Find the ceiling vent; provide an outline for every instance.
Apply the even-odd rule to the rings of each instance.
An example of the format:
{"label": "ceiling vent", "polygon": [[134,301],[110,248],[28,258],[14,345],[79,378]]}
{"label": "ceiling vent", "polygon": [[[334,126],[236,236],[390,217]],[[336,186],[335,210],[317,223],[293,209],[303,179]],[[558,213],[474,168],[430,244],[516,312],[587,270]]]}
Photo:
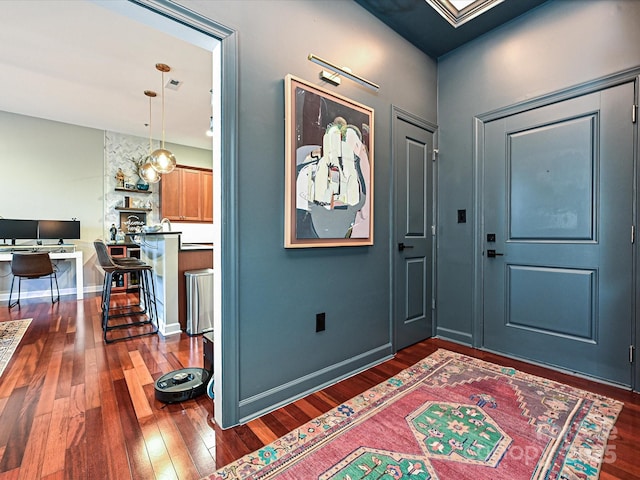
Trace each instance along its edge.
{"label": "ceiling vent", "polygon": [[178,90],[183,83],[182,81],[174,79],[169,79],[165,86],[167,89],[174,90]]}

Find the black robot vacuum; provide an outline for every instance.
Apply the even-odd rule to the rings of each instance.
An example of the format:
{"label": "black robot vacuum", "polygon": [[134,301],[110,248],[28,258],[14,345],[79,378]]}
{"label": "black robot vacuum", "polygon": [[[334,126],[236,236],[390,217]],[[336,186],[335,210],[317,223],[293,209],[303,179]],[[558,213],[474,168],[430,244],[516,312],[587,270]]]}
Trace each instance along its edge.
{"label": "black robot vacuum", "polygon": [[211,376],[211,372],[202,368],[184,368],[166,374],[157,379],[155,383],[155,398],[164,403],[172,403],[185,401],[196,397],[206,392],[208,382]]}

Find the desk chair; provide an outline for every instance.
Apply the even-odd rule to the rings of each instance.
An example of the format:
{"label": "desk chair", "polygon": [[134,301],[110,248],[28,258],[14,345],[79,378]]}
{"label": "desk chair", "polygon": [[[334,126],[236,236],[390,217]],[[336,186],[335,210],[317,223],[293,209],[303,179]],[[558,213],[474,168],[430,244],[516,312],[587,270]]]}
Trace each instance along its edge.
{"label": "desk chair", "polygon": [[[135,258],[115,258],[109,255],[107,246],[103,240],[96,240],[94,243],[99,263],[105,273],[102,294],[102,319],[103,337],[106,344],[119,340],[158,333],[157,310],[155,300],[155,283],[151,266]],[[111,302],[111,291],[114,274],[137,274],[139,278],[138,295],[138,305],[113,306]],[[141,327],[149,324],[153,329],[134,334],[112,338],[107,333],[115,329],[129,329],[133,327]],[[145,317],[141,320],[131,321],[123,323],[110,323],[111,319],[124,317]]]}
{"label": "desk chair", "polygon": [[[53,305],[59,301],[60,296],[56,272],[51,261],[49,253],[13,253],[11,263],[11,268],[13,276],[10,293],[9,302],[9,309],[20,304],[21,283],[23,279],[36,279],[49,276],[50,281],[51,297]],[[14,283],[16,278],[18,278],[18,296],[16,301],[12,302]],[[54,300],[53,294],[53,279],[55,279],[57,296]]]}

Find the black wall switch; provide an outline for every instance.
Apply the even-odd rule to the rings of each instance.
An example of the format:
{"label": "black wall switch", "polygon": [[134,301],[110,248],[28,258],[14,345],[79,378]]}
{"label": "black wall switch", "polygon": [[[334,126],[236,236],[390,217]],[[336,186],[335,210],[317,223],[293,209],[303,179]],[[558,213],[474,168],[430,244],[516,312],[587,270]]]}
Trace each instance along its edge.
{"label": "black wall switch", "polygon": [[325,330],[325,313],[323,312],[321,313],[317,313],[316,316],[316,332],[320,332]]}
{"label": "black wall switch", "polygon": [[457,211],[457,222],[460,223],[466,223],[466,210],[464,209]]}

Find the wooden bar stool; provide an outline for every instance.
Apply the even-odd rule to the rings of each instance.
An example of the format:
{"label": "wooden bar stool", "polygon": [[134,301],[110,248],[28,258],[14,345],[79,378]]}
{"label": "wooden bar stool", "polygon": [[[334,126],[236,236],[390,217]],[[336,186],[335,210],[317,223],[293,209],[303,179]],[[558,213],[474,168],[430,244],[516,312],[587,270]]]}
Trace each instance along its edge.
{"label": "wooden bar stool", "polygon": [[[158,325],[155,288],[155,283],[152,266],[134,258],[114,258],[109,255],[107,246],[103,240],[95,240],[94,245],[100,266],[105,271],[102,294],[102,320],[103,336],[105,343],[111,343],[115,341],[147,335],[158,333]],[[138,303],[133,305],[113,306],[111,300],[111,291],[114,274],[137,274],[139,278],[138,295]],[[144,327],[151,324],[152,330],[147,329],[143,332],[114,337],[107,334],[112,330],[121,329],[130,329],[136,327]],[[132,317],[139,320],[133,320],[115,323],[109,320],[125,317]]]}

